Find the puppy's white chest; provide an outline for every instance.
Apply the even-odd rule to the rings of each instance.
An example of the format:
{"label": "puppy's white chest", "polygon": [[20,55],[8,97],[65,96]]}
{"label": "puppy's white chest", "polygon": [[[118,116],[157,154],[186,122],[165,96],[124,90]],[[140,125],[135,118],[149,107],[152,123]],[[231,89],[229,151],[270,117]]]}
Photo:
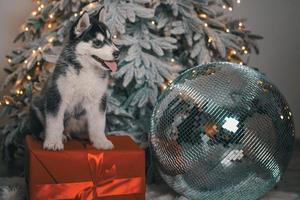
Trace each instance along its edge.
{"label": "puppy's white chest", "polygon": [[93,101],[93,100],[98,102],[105,93],[105,92],[107,88],[107,78],[102,78],[101,75],[94,70],[81,69],[81,70],[78,74],[75,70],[71,70],[67,72],[66,76],[59,79],[58,82],[58,86],[59,90],[62,95],[63,99],[64,99],[69,102],[77,103],[83,101]]}

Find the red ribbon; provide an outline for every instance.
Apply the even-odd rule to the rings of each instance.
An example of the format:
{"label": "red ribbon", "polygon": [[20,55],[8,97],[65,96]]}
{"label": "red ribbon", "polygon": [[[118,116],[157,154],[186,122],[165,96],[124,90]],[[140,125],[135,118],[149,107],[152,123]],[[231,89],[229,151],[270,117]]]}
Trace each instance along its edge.
{"label": "red ribbon", "polygon": [[103,165],[104,159],[104,153],[94,154],[88,153],[88,161],[91,174],[91,181],[72,183],[46,184],[38,185],[35,187],[36,191],[36,199],[64,199],[87,200],[95,200],[105,196],[136,194],[142,193],[144,192],[142,187],[143,181],[142,177],[124,178],[117,178],[117,171],[115,163],[108,169],[104,169]]}

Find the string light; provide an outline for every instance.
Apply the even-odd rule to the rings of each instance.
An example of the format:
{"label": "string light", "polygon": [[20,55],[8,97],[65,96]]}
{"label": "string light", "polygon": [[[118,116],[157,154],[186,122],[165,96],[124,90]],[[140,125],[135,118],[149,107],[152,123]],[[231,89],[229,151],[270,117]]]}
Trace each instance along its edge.
{"label": "string light", "polygon": [[43,9],[44,8],[44,4],[42,4],[39,6]]}
{"label": "string light", "polygon": [[41,51],[43,49],[40,47],[38,47],[38,50]]}
{"label": "string light", "polygon": [[28,62],[28,60],[25,60],[24,63],[27,64]]}
{"label": "string light", "polygon": [[11,104],[10,103],[6,98],[5,103],[7,105]]}
{"label": "string light", "polygon": [[203,25],[206,27],[208,27],[208,24],[206,23]]}
{"label": "string light", "polygon": [[39,65],[41,64],[39,60],[37,63],[38,66],[41,66]]}
{"label": "string light", "polygon": [[248,51],[246,50],[244,50],[244,54],[248,54]]}
{"label": "string light", "polygon": [[12,63],[12,59],[10,58],[7,59],[8,63]]}
{"label": "string light", "polygon": [[28,76],[27,74],[26,79],[30,81],[32,78],[29,74]]}
{"label": "string light", "polygon": [[229,7],[228,10],[231,11],[234,9],[231,7]]}
{"label": "string light", "polygon": [[240,4],[241,2],[241,0],[237,0],[237,4]]}
{"label": "string light", "polygon": [[50,23],[46,26],[50,29],[52,28],[52,24]]}
{"label": "string light", "polygon": [[173,58],[171,58],[171,62],[174,63],[175,61],[175,59]]}
{"label": "string light", "polygon": [[225,32],[226,31],[228,34],[230,31],[230,29],[226,28]]}
{"label": "string light", "polygon": [[37,11],[33,11],[32,14],[32,16],[36,16],[37,15]]}
{"label": "string light", "polygon": [[229,52],[233,55],[236,55],[237,54],[236,50],[233,49]]}
{"label": "string light", "polygon": [[77,17],[78,15],[78,13],[74,13],[74,17]]}
{"label": "string light", "polygon": [[212,43],[213,42],[213,38],[211,37],[208,38],[208,43]]}
{"label": "string light", "polygon": [[54,14],[50,14],[49,17],[51,19],[55,18],[54,17]]}
{"label": "string light", "polygon": [[247,48],[244,46],[242,46],[242,50],[245,50]]}
{"label": "string light", "polygon": [[225,5],[223,5],[222,8],[225,9],[228,7]]}
{"label": "string light", "polygon": [[26,32],[29,31],[29,28],[26,26],[24,29]]}
{"label": "string light", "polygon": [[48,37],[48,42],[51,43],[54,41],[54,37],[50,37],[49,39]]}
{"label": "string light", "polygon": [[117,39],[117,35],[113,35],[113,38],[116,39]]}
{"label": "string light", "polygon": [[35,54],[36,52],[37,51],[33,49],[32,52],[32,54]]}
{"label": "string light", "polygon": [[154,20],[150,22],[153,23],[151,24],[155,25],[155,21]]}
{"label": "string light", "polygon": [[238,25],[240,26],[238,27],[240,27],[244,26],[243,25],[242,21],[241,23],[240,21]]}
{"label": "string light", "polygon": [[207,19],[207,15],[205,13],[201,13],[200,15],[199,13],[199,17],[203,19]]}

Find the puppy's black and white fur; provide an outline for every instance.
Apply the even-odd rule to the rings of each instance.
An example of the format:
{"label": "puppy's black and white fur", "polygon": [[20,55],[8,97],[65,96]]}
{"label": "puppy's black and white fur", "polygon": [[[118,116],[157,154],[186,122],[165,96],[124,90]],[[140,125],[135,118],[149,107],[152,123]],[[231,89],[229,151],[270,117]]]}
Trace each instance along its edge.
{"label": "puppy's black and white fur", "polygon": [[116,65],[114,61],[118,56],[118,50],[112,42],[110,33],[105,24],[101,22],[101,16],[100,11],[96,15],[90,16],[86,13],[82,14],[78,20],[76,21],[71,29],[69,42],[66,45],[60,56],[53,73],[49,78],[40,95],[33,100],[30,110],[31,121],[35,123],[32,127],[34,132],[44,133],[44,139],[43,148],[49,150],[64,150],[63,141],[65,137],[64,133],[83,132],[88,132],[90,141],[96,149],[113,149],[113,144],[105,137],[105,125],[106,93],[108,81],[108,72],[116,70]]}

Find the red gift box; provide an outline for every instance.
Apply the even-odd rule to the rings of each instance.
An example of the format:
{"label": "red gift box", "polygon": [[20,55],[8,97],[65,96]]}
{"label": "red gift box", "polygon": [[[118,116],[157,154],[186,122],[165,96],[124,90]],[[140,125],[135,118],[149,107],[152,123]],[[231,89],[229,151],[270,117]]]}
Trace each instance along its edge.
{"label": "red gift box", "polygon": [[28,183],[30,200],[59,199],[71,199],[90,200],[94,199],[109,200],[145,200],[145,158],[144,151],[137,146],[128,136],[111,136],[107,138],[111,140],[115,147],[113,150],[96,150],[91,145],[75,140],[68,141],[64,147],[64,151],[47,151],[42,149],[42,142],[37,140],[29,135],[26,140],[28,151],[27,179]]}

